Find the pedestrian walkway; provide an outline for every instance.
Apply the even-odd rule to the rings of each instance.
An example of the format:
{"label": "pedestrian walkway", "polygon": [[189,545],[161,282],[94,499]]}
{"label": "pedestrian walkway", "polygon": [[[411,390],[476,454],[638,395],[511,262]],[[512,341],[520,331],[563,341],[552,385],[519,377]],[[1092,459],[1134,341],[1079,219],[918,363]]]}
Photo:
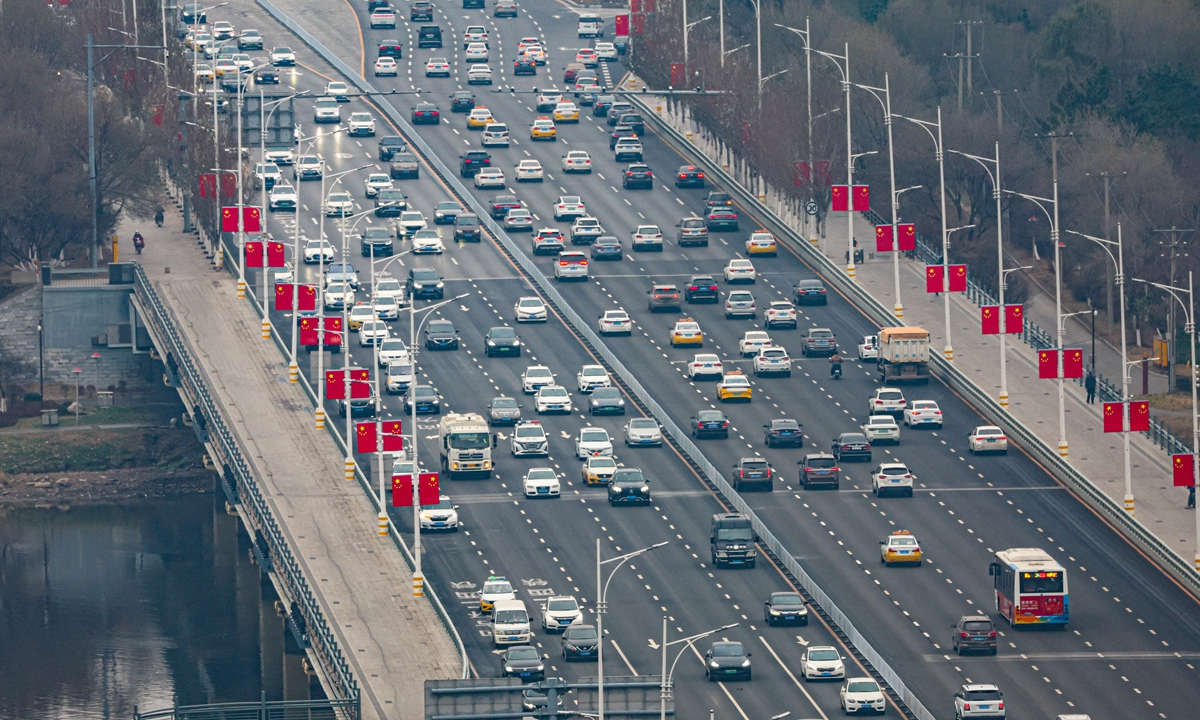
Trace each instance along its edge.
{"label": "pedestrian walkway", "polygon": [[[156,228],[153,222],[125,223],[116,231],[121,239],[121,257],[141,262],[160,297],[174,315],[179,329],[223,412],[325,614],[361,688],[363,719],[416,720],[423,717],[420,700],[425,679],[461,677],[461,658],[428,599],[413,599],[411,571],[390,538],[377,537],[377,515],[357,483],[344,481],[343,456],[328,433],[315,430],[313,406],[298,384],[287,383],[287,365],[272,341],[261,339],[261,321],[248,302],[236,298],[236,283],[228,273],[215,271],[192,236],[182,233],[182,217],[170,207],[164,228]],[[130,239],[136,228],[147,238],[142,255],[134,256]]]}

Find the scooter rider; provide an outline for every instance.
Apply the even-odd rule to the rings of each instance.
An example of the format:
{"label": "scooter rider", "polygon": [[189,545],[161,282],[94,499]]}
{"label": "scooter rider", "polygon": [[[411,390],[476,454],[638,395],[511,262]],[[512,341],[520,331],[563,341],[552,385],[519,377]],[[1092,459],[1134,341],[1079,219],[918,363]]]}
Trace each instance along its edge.
{"label": "scooter rider", "polygon": [[842,372],[842,365],[843,357],[835,350],[834,354],[829,359],[831,366],[831,377],[840,377]]}

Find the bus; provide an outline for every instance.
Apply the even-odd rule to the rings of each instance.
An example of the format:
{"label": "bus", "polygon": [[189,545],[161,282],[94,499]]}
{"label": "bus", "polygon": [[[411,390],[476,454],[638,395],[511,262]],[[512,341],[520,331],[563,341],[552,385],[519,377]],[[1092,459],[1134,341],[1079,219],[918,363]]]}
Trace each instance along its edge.
{"label": "bus", "polygon": [[1031,625],[1054,625],[1065,629],[1069,615],[1068,583],[1065,569],[1043,550],[1034,548],[1015,548],[998,552],[988,570],[994,581],[996,610],[1014,626]]}

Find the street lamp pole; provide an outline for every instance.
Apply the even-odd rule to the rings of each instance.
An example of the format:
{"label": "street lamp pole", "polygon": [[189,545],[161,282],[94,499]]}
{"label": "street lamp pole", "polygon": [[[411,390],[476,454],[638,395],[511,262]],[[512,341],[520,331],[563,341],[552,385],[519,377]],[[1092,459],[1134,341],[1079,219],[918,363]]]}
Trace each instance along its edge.
{"label": "street lamp pole", "polygon": [[[809,193],[811,202],[816,200],[815,189],[817,180],[814,156],[812,132],[814,118],[812,109],[811,46],[810,21],[806,16],[805,29],[802,30],[775,23],[776,26],[790,31],[800,36],[804,44],[806,73],[807,117],[808,159],[809,175]],[[814,223],[813,229],[810,233],[810,241],[814,246],[818,244],[818,240]]]}
{"label": "street lamp pole", "polygon": [[903,320],[903,307],[901,299],[899,264],[899,252],[897,230],[897,221],[899,207],[898,200],[899,193],[896,189],[892,121],[893,117],[890,106],[890,79],[888,73],[885,73],[885,83],[883,89],[855,83],[856,87],[867,91],[879,101],[883,107],[888,138],[888,146],[891,210],[891,236],[893,240],[893,265],[895,304],[893,309],[895,318],[899,320]]}
{"label": "street lamp pole", "polygon": [[[696,641],[722,631],[737,627],[740,623],[733,623],[701,633],[669,642],[667,640],[667,617],[663,616],[662,668],[660,698],[660,720],[666,720],[666,704],[671,695],[673,673],[675,666],[682,655]],[[667,647],[681,643],[685,644],[677,654],[668,671],[667,662]]]}
{"label": "street lamp pole", "polygon": [[[847,155],[847,192],[852,195],[853,191],[854,156],[852,148],[852,128],[850,107],[850,94],[851,86],[848,53],[848,41],[844,46],[845,55],[838,55],[815,49],[816,53],[832,60],[842,75],[845,96]],[[847,274],[852,281],[856,281],[855,255],[854,248],[854,213],[851,205],[848,214],[848,227]],[[806,38],[806,52],[809,46]],[[845,63],[844,67],[838,61],[840,60]],[[850,197],[847,202],[852,202]],[[810,174],[812,169],[810,164]]]}
{"label": "street lamp pole", "polygon": [[[596,581],[597,585],[596,608],[596,620],[598,639],[598,714],[599,720],[604,720],[605,707],[604,703],[603,670],[603,652],[604,642],[602,622],[603,616],[606,612],[606,597],[608,586],[617,570],[629,560],[657,548],[667,545],[669,541],[665,541],[628,553],[605,560],[601,559],[600,538],[596,539]],[[609,574],[607,580],[602,580],[602,566],[614,562],[618,563]]]}

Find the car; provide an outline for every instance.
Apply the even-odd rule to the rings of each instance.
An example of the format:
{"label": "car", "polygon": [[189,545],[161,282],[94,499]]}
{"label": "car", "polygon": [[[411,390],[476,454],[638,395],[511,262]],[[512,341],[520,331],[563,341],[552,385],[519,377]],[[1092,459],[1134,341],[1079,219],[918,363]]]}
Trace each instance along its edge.
{"label": "car", "polygon": [[554,375],[548,367],[540,365],[528,366],[521,376],[523,392],[526,394],[533,394],[542,388],[548,386],[555,384]]}
{"label": "car", "polygon": [[624,442],[627,447],[661,447],[663,443],[662,433],[657,421],[651,418],[633,418],[626,423],[623,429]]}
{"label": "car", "polygon": [[643,158],[643,147],[641,141],[636,137],[623,137],[617,141],[613,148],[614,158],[617,162],[633,161],[634,162],[641,162]]}
{"label": "car", "polygon": [[720,641],[713,643],[705,655],[705,675],[711,681],[741,680],[748,681],[752,680],[751,660],[751,653],[745,651],[741,642]]}
{"label": "car", "polygon": [[349,283],[352,288],[357,289],[359,286],[359,281],[356,269],[351,263],[345,262],[333,263],[325,267],[325,282],[329,284],[337,282],[344,282]]}
{"label": "car", "polygon": [[739,351],[742,357],[751,357],[758,354],[759,349],[772,346],[774,341],[766,331],[746,331],[738,342]]}
{"label": "car", "polygon": [[651,505],[650,480],[645,476],[640,468],[626,468],[622,467],[617,470],[608,486],[608,499],[610,506],[627,505],[638,505],[647,506]]}
{"label": "car", "polygon": [[561,643],[561,651],[562,659],[567,662],[578,660],[590,661],[598,656],[598,649],[600,640],[595,626],[581,623],[568,626],[563,632]]}
{"label": "car", "polygon": [[575,441],[575,454],[578,459],[583,460],[593,456],[611,456],[613,451],[611,440],[606,430],[599,427],[582,427]]}
{"label": "car", "polygon": [[720,410],[710,409],[703,409],[691,416],[689,423],[693,438],[698,439],[709,437],[728,439],[730,422]]}
{"label": "car", "polygon": [[636,135],[640,137],[645,135],[644,121],[641,115],[631,112],[619,113],[617,126],[626,125],[631,127]]}
{"label": "car", "polygon": [[[383,341],[379,346],[376,352],[378,359],[379,367],[385,368],[392,364],[410,361],[409,351],[403,340],[398,338],[390,338]],[[396,299],[391,296],[382,296],[374,299],[373,303],[380,301],[390,301],[395,305]]]}
{"label": "car", "polygon": [[328,217],[343,217],[354,213],[355,208],[353,198],[349,192],[333,192],[328,195],[323,210],[324,214]]}
{"label": "car", "polygon": [[421,211],[411,210],[401,212],[396,225],[397,236],[402,239],[413,235],[417,232],[427,228],[427,223]]}
{"label": "car", "polygon": [[612,105],[616,100],[615,96],[611,95],[599,95],[593,103],[592,108],[593,117],[606,117]]}
{"label": "car", "polygon": [[908,427],[931,425],[939,429],[943,426],[942,414],[938,405],[935,401],[927,400],[914,400],[908,402],[903,412],[903,422]]}
{"label": "car", "polygon": [[596,101],[604,89],[601,85],[593,82],[586,84],[577,84],[575,91],[575,96],[578,100],[578,104],[582,107],[593,106]]}
{"label": "car", "polygon": [[724,206],[733,207],[733,197],[728,193],[713,190],[707,195],[705,201],[705,207],[708,208],[719,206]]}
{"label": "car", "polygon": [[1005,718],[1003,695],[997,686],[993,684],[964,684],[954,696],[955,714],[956,720],[964,720],[968,718]]}
{"label": "car", "polygon": [[820,280],[812,279],[800,280],[793,288],[793,301],[798,305],[827,305],[827,296],[826,289]]}
{"label": "car", "polygon": [[503,219],[511,210],[520,209],[524,207],[519,199],[514,195],[502,194],[495,197],[491,204],[491,214],[494,219]]}
{"label": "car", "polygon": [[376,278],[372,289],[375,296],[380,297],[394,297],[402,307],[406,306],[406,299],[403,285],[395,278],[388,275],[381,275]]}
{"label": "car", "polygon": [[579,109],[573,102],[559,102],[553,110],[553,120],[557,123],[579,123]]}
{"label": "car", "polygon": [[622,334],[631,336],[633,331],[633,324],[631,319],[624,310],[616,309],[618,310],[607,310],[599,316],[598,329],[600,335]]}
{"label": "car", "polygon": [[[358,335],[360,347],[369,347],[380,343],[388,338],[390,334],[389,328],[385,322],[378,320],[371,320],[362,323],[359,329]],[[373,312],[373,307],[368,306],[368,310]]]}
{"label": "car", "polygon": [[547,322],[548,316],[547,308],[544,302],[538,296],[525,296],[519,298],[514,306],[515,321],[519,323],[532,322]]}
{"label": "car", "polygon": [[381,41],[378,45],[378,56],[389,56],[398,59],[403,59],[402,45],[398,39],[389,38]]}
{"label": "car", "polygon": [[471,130],[482,130],[488,125],[496,122],[491,112],[488,108],[481,106],[477,106],[469,112],[467,122],[467,128]]}
{"label": "car", "polygon": [[473,44],[482,44],[486,46],[488,43],[488,33],[484,25],[469,25],[465,30],[463,36],[463,46],[465,50]]}
{"label": "car", "polygon": [[[678,319],[672,329],[670,338],[672,347],[680,347],[685,346],[702,347],[704,342],[704,335],[698,322],[689,317]],[[672,286],[656,286],[664,289],[658,293],[663,296],[668,294],[667,288]],[[654,303],[654,295],[652,294],[650,302]],[[655,308],[652,304],[651,311],[653,312]],[[678,309],[678,305],[674,305],[675,309]]]}
{"label": "car", "polygon": [[490,329],[484,338],[485,354],[488,357],[503,355],[520,357],[522,353],[522,345],[519,337],[511,327],[503,326],[498,326]]}
{"label": "car", "polygon": [[916,538],[907,530],[897,530],[891,532],[889,536],[884,540],[879,541],[880,551],[880,563],[885,565],[900,564],[913,564],[920,565],[922,561],[922,551]]}
{"label": "car", "polygon": [[325,95],[334,97],[340,103],[349,102],[349,95],[350,89],[346,82],[339,81],[334,81],[327,84],[325,91]]}
{"label": "car", "polygon": [[677,188],[691,187],[696,188],[704,188],[706,184],[705,174],[702,170],[693,165],[682,165],[676,172],[674,181]]}
{"label": "car", "polygon": [[433,4],[424,0],[420,0],[410,5],[410,22],[416,22],[421,21],[432,22],[433,18],[434,8]]}
{"label": "car", "polygon": [[546,65],[548,61],[548,55],[544,48],[538,45],[531,45],[522,50],[521,54],[532,59],[536,65]]}
{"label": "car", "polygon": [[380,189],[375,198],[375,207],[374,214],[378,217],[399,217],[407,208],[407,198],[400,189],[393,188]]}
{"label": "car", "polygon": [[[269,193],[269,202],[268,206],[270,211],[294,211],[298,206],[298,195],[296,190],[292,185],[286,184],[275,184],[271,189]],[[332,260],[332,253],[330,253],[330,260]]]}
{"label": "car", "polygon": [[499,396],[492,399],[487,406],[487,413],[489,426],[517,425],[521,418],[520,406],[515,399],[505,396]]}
{"label": "car", "polygon": [[236,74],[240,72],[237,63],[231,58],[217,59],[214,68],[216,76],[221,77],[227,74]]}
{"label": "car", "polygon": [[759,348],[752,361],[754,374],[758,377],[770,375],[777,375],[790,378],[792,370],[792,361],[785,348],[773,345]]}
{"label": "car", "polygon": [[293,171],[294,179],[299,181],[318,180],[323,176],[324,166],[322,158],[317,155],[300,155],[296,160],[293,166]]}
{"label": "car", "polygon": [[547,497],[560,498],[560,482],[556,472],[550,468],[533,468],[526,472],[522,482],[524,496],[529,497]]}
{"label": "car", "polygon": [[769,232],[761,229],[751,233],[745,244],[745,250],[748,255],[760,255],[773,257],[777,255],[777,243],[775,237]]}
{"label": "car", "polygon": [[339,102],[333,98],[318,98],[314,104],[314,122],[318,124],[327,123],[339,123],[341,119]]}
{"label": "car", "polygon": [[515,591],[511,583],[502,576],[489,575],[479,594],[480,608],[482,612],[490,614],[498,601],[516,599]]}
{"label": "car", "polygon": [[276,66],[294,66],[296,63],[296,57],[293,51],[287,47],[281,46],[273,48],[270,54],[270,62]]}
{"label": "car", "polygon": [[878,361],[879,355],[879,343],[877,335],[866,335],[857,347],[858,358],[863,361]]}
{"label": "car", "polygon": [[566,388],[556,385],[549,385],[539,389],[535,394],[535,409],[538,414],[559,413],[569,414],[573,412],[573,408],[569,393]]}
{"label": "car", "polygon": [[316,264],[321,262],[328,263],[332,263],[334,259],[334,251],[332,246],[328,240],[308,240],[303,250],[303,259],[305,264]]}
{"label": "car", "polygon": [[636,226],[631,235],[631,244],[634,251],[650,251],[663,252],[663,240],[661,231],[657,225],[641,224]]}
{"label": "car", "polygon": [[425,65],[425,77],[450,77],[451,73],[451,69],[449,61],[445,58],[439,57],[428,59]]}
{"label": "car", "polygon": [[451,109],[452,113],[468,113],[476,106],[476,99],[473,92],[469,90],[459,90],[449,96],[451,100]]}
{"label": "car", "polygon": [[867,422],[859,427],[870,442],[889,442],[899,444],[900,430],[893,416],[886,414],[874,414],[867,417]]}
{"label": "car", "polygon": [[374,136],[376,131],[375,121],[369,112],[355,112],[351,114],[347,124],[347,134],[351,136]]}
{"label": "car", "polygon": [[587,485],[608,484],[612,480],[618,468],[616,461],[611,456],[597,455],[587,456],[581,471],[583,483]]}
{"label": "car", "polygon": [[365,182],[365,195],[369,198],[375,198],[381,189],[393,189],[393,184],[392,179],[388,173],[369,173]]}
{"label": "car", "polygon": [[744,317],[748,317],[753,318],[757,317],[757,313],[754,295],[748,291],[733,291],[728,294],[725,304],[725,318]]}
{"label": "car", "polygon": [[[538,112],[551,112],[556,108],[559,103],[563,102],[563,97],[561,92],[549,90],[544,90],[537,97],[535,101],[535,110]],[[539,119],[543,119],[540,115]]]}
{"label": "car", "polygon": [[997,631],[990,617],[983,614],[962,615],[957,622],[952,626],[951,645],[957,654],[962,655],[971,650],[982,650],[993,655],[997,655]]}
{"label": "car", "polygon": [[492,188],[503,188],[507,186],[505,176],[502,170],[498,168],[489,167],[482,169],[474,175],[474,186],[479,189]]}
{"label": "car", "polygon": [[617,50],[614,44],[609,42],[595,42],[594,49],[598,58],[602,61],[616,61],[618,58]]}
{"label": "car", "polygon": [[512,18],[518,17],[518,6],[515,0],[496,0],[493,12],[493,16],[497,18],[505,17]]}
{"label": "car", "polygon": [[608,414],[624,415],[626,405],[619,389],[612,387],[596,388],[588,399],[589,412],[592,416]]}
{"label": "car", "polygon": [[517,182],[542,182],[544,179],[544,171],[540,161],[533,159],[527,159],[519,161],[514,170],[514,176]]}
{"label": "car", "polygon": [[716,304],[719,300],[719,288],[716,282],[711,276],[703,275],[695,275],[690,277],[684,288],[684,299],[689,303],[711,302]]}
{"label": "car", "polygon": [[489,61],[489,50],[486,44],[481,42],[468,44],[465,50],[464,57],[465,62],[470,63],[485,63]]}
{"label": "car", "polygon": [[764,622],[769,626],[784,624],[808,625],[808,608],[802,597],[795,591],[773,592],[764,604]]}
{"label": "car", "polygon": [[840,469],[837,465],[837,459],[834,455],[827,453],[810,453],[797,463],[801,468],[799,474],[799,481],[804,490],[818,485],[831,487],[836,490],[840,484]]}
{"label": "car", "polygon": [[290,166],[294,164],[295,159],[295,155],[291,148],[285,147],[268,147],[264,153],[266,162],[270,162],[280,166]]}
{"label": "car", "polygon": [[444,246],[440,234],[437,230],[425,229],[421,229],[413,233],[411,237],[411,253],[415,255],[426,254],[442,254],[444,251]]}
{"label": "car", "polygon": [[834,438],[832,442],[832,453],[835,459],[841,462],[847,462],[853,460],[859,460],[870,462],[872,458],[872,452],[869,442],[864,434],[855,432],[845,432]]}
{"label": "car", "polygon": [[902,416],[906,406],[906,401],[901,390],[897,388],[887,387],[876,388],[876,389],[868,400],[868,414],[883,414],[895,416]]}
{"label": "car", "polygon": [[545,457],[549,456],[548,438],[544,429],[538,421],[523,421],[516,423],[511,437],[510,452],[514,457],[527,456],[538,456]]}
{"label": "car", "polygon": [[403,138],[396,136],[385,136],[379,139],[378,148],[378,156],[380,161],[386,162],[391,161],[396,154],[408,151],[407,144]]}
{"label": "car", "polygon": [[553,121],[548,117],[543,116],[535,119],[530,130],[530,138],[535,141],[540,140],[545,140],[556,141],[556,127]]}
{"label": "car", "polygon": [[406,283],[406,292],[410,299],[423,298],[443,299],[444,289],[444,284],[437,271],[429,268],[416,268],[410,269]]}
{"label": "car", "polygon": [[467,83],[473,85],[478,84],[491,85],[493,81],[493,75],[490,66],[483,64],[474,64],[468,72]]}
{"label": "car", "polygon": [[542,606],[542,628],[548,632],[563,631],[574,625],[583,624],[583,615],[582,608],[573,596],[550,596]]}
{"label": "car", "polygon": [[404,413],[411,416],[414,410],[418,414],[441,414],[440,398],[432,386],[424,385],[411,385],[406,394],[404,402]]}
{"label": "car", "polygon": [[593,68],[597,67],[599,62],[598,56],[594,48],[583,48],[578,51],[575,58],[575,61],[581,63],[586,67]]}
{"label": "car", "polygon": [[820,356],[831,356],[836,353],[837,349],[836,339],[832,331],[828,328],[815,327],[808,330],[802,341],[802,355],[807,357]]}
{"label": "car", "polygon": [[366,228],[360,237],[360,250],[363,257],[381,257],[393,255],[394,249],[392,233],[386,226],[376,228]]}
{"label": "car", "polygon": [[464,178],[473,178],[475,174],[485,168],[490,167],[491,162],[491,158],[490,154],[482,150],[470,150],[460,156],[460,175]]}
{"label": "car", "polygon": [[723,403],[728,402],[750,402],[752,398],[752,387],[748,377],[739,371],[728,371],[718,383],[716,388],[718,400]]}
{"label": "car", "polygon": [[371,29],[382,28],[396,29],[396,19],[394,10],[389,7],[384,7],[373,10],[370,15],[369,22]]}
{"label": "car", "polygon": [[1007,453],[1007,440],[1003,430],[995,426],[979,426],[974,429],[968,439],[968,451],[974,454],[993,452],[1003,455]]}
{"label": "car", "polygon": [[890,463],[882,463],[872,470],[872,491],[877,497],[881,497],[886,493],[896,493],[902,496],[913,497],[913,484],[916,478],[904,463],[892,462]]}
{"label": "car", "polygon": [[677,231],[677,242],[680,247],[697,246],[708,246],[708,226],[704,220],[694,216],[681,219],[676,225]]}
{"label": "car", "polygon": [[744,490],[757,489],[769,491],[773,491],[773,469],[765,459],[760,457],[744,457],[734,464],[731,476],[731,483],[736,491],[740,492]]}
{"label": "car", "polygon": [[503,225],[506,230],[513,231],[528,231],[532,232],[534,219],[530,211],[523,208],[516,208],[508,211],[503,220]]}
{"label": "car", "polygon": [[573,150],[562,156],[561,166],[564,173],[590,173],[592,169],[592,162],[589,154],[584,151]]}
{"label": "car", "polygon": [[[647,292],[649,296],[648,301],[648,310],[653,313],[659,310],[668,310],[677,311],[681,310],[680,294],[678,288],[672,284],[655,283]],[[698,335],[698,325],[693,329],[697,335],[686,335],[688,338],[697,338],[692,341],[686,341],[682,344],[702,344],[702,336]],[[639,226],[638,230],[634,232],[636,242],[637,237],[643,229],[647,229],[654,226]],[[672,337],[673,345],[677,344],[676,339],[677,333],[673,332]],[[676,330],[679,330],[679,323],[676,323]],[[686,321],[692,321],[690,317]]]}
{"label": "car", "polygon": [[591,256],[593,260],[615,260],[619,261],[623,259],[623,250],[622,246],[616,238],[612,236],[599,236],[591,246]]}
{"label": "car", "polygon": [[845,714],[852,714],[862,712],[871,712],[882,713],[886,712],[886,700],[878,683],[870,677],[846,678],[839,692],[840,704]]}
{"label": "car", "polygon": [[526,645],[514,645],[508,647],[501,657],[502,677],[512,677],[519,678],[524,682],[533,682],[545,680],[545,668],[539,649]]}
{"label": "car", "polygon": [[269,65],[260,67],[254,72],[254,82],[261,85],[272,84],[277,85],[281,83],[279,71],[274,67]]}
{"label": "car", "polygon": [[237,46],[239,50],[263,50],[263,39],[260,33],[255,29],[244,29],[238,36]]}
{"label": "car", "polygon": [[444,530],[457,533],[459,522],[457,510],[458,506],[453,503],[450,497],[440,494],[437,505],[422,505],[420,519],[420,528],[422,532]]}
{"label": "car", "polygon": [[793,304],[786,300],[776,300],[769,303],[765,313],[765,324],[768,329],[779,327],[788,328],[796,328],[798,323],[798,314]]}
{"label": "car", "polygon": [[796,420],[788,418],[777,418],[764,425],[764,443],[768,448],[777,447],[803,447],[804,441],[802,427]]}
{"label": "car", "polygon": [[572,245],[589,245],[598,237],[604,235],[604,230],[598,219],[589,216],[585,216],[576,219],[572,225],[570,231]]}
{"label": "car", "polygon": [[206,63],[198,63],[195,68],[194,73],[194,77],[197,83],[204,84],[214,82],[215,74],[213,67]]}
{"label": "car", "polygon": [[723,364],[718,355],[714,353],[701,353],[695,355],[692,361],[686,366],[685,373],[689,379],[693,381],[706,378],[714,378],[719,380],[724,374]]}
{"label": "car", "polygon": [[430,124],[436,125],[440,123],[440,111],[435,104],[426,102],[422,102],[413,107],[411,117],[411,121],[413,125]]}
{"label": "car", "polygon": [[376,319],[372,306],[365,303],[357,303],[348,314],[348,321],[349,329],[353,331],[359,330],[365,322]]}
{"label": "car", "polygon": [[564,251],[558,253],[558,259],[554,267],[555,278],[560,282],[572,280],[588,281],[588,259],[582,252]]}
{"label": "car", "polygon": [[451,321],[439,318],[431,321],[427,324],[423,332],[424,344],[428,350],[459,350],[458,332]]}
{"label": "car", "polygon": [[524,37],[519,40],[517,45],[519,53],[527,47],[535,45],[541,45],[542,40],[536,37]]}
{"label": "car", "polygon": [[347,304],[353,304],[355,301],[355,292],[353,288],[349,283],[342,282],[328,283],[323,291],[324,301],[324,305],[326,309],[340,310]]}
{"label": "car", "polygon": [[729,207],[715,206],[708,209],[705,214],[705,221],[707,226],[710,231],[717,230],[727,230],[736,232],[739,228],[739,217],[736,211]]}
{"label": "car", "polygon": [[815,645],[809,645],[802,654],[800,661],[800,675],[806,681],[826,679],[841,679],[845,677],[845,671],[844,658],[835,647]]}
{"label": "car", "polygon": [[725,281],[730,284],[739,283],[743,283],[754,284],[756,280],[756,270],[752,262],[748,259],[734,258],[728,261],[723,271]]}
{"label": "car", "polygon": [[455,201],[451,200],[449,201],[439,201],[435,207],[434,218],[434,225],[453,224],[458,215],[463,212],[461,205]]}
{"label": "car", "polygon": [[569,195],[559,196],[553,208],[554,216],[555,220],[572,220],[576,218],[582,217],[587,214],[585,204],[579,196]]}
{"label": "car", "polygon": [[606,115],[606,124],[611,127],[618,125],[619,117],[630,112],[634,109],[631,104],[627,102],[618,101],[613,103],[610,107]]}
{"label": "car", "polygon": [[591,364],[582,366],[581,370],[577,374],[577,387],[580,393],[590,393],[599,388],[607,388],[612,387],[611,379],[606,369],[602,365]]}
{"label": "car", "polygon": [[609,144],[611,150],[615,151],[616,144],[622,139],[627,138],[636,138],[637,136],[633,129],[627,125],[617,125],[611,134]]}

